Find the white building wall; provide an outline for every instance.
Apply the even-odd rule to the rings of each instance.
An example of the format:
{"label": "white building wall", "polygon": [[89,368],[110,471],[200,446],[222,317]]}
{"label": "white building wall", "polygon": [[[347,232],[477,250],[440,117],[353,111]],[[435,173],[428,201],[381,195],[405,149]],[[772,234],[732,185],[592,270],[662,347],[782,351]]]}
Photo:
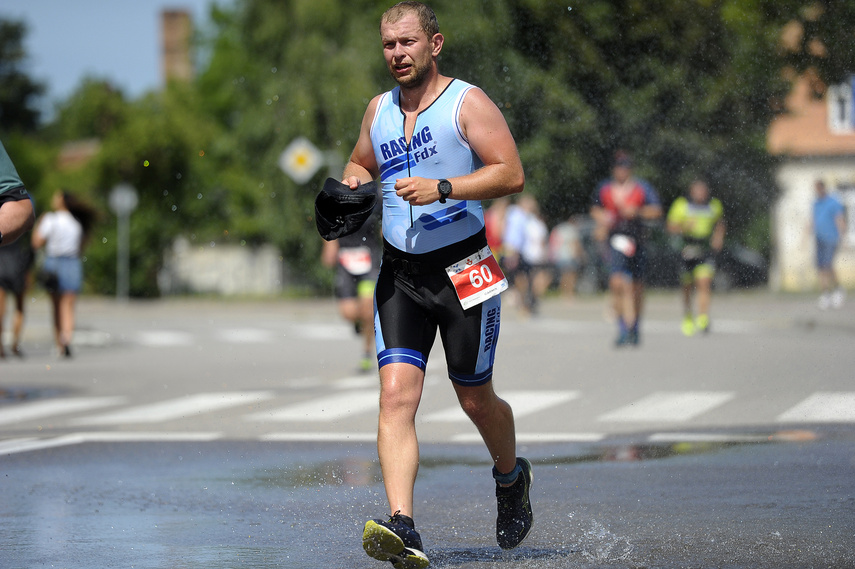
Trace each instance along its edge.
{"label": "white building wall", "polygon": [[219,244],[193,245],[185,238],[179,238],[173,244],[172,250],[165,257],[164,265],[158,276],[158,283],[162,294],[170,294],[190,292],[226,295],[266,295],[277,294],[282,291],[284,274],[281,254],[275,247],[268,245],[255,248]]}

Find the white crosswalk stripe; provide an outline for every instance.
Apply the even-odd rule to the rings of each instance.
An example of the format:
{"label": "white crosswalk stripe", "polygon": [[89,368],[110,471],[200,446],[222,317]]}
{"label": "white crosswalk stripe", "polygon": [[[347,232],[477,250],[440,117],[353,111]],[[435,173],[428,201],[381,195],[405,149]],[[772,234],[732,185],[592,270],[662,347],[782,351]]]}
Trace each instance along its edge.
{"label": "white crosswalk stripe", "polygon": [[75,398],[64,398],[39,401],[27,402],[0,410],[0,425],[17,423],[29,420],[33,420],[91,410],[108,406],[119,405],[125,402],[125,397],[79,397]]}
{"label": "white crosswalk stripe", "polygon": [[[514,417],[518,419],[541,411],[554,406],[570,401],[579,397],[579,393],[575,391],[538,391],[528,390],[526,391],[502,391],[502,397],[513,407]],[[446,422],[469,421],[458,405],[439,411],[428,414],[424,417],[424,422]]]}
{"label": "white crosswalk stripe", "polygon": [[[570,432],[564,433],[538,433],[516,432],[516,441],[523,444],[540,443],[561,443],[574,442],[587,443],[598,442],[605,438],[605,434],[601,433]],[[480,434],[476,433],[462,433],[451,437],[452,441],[458,443],[476,443],[482,440]]]}
{"label": "white crosswalk stripe", "polygon": [[794,407],[778,416],[777,421],[782,422],[813,422],[824,423],[855,422],[855,392],[826,392],[822,393],[815,393]]}
{"label": "white crosswalk stripe", "polygon": [[246,416],[245,419],[249,421],[295,421],[324,422],[336,420],[352,415],[377,410],[378,406],[378,390],[368,390],[366,391],[348,391],[325,397],[310,400],[274,410],[256,413]]}
{"label": "white crosswalk stripe", "polygon": [[4,455],[92,442],[200,442],[216,440],[222,436],[218,433],[190,432],[173,433],[165,432],[151,433],[129,432],[121,432],[109,433],[75,433],[47,439],[29,438],[11,439],[0,442],[0,456]]}
{"label": "white crosswalk stripe", "polygon": [[[218,410],[238,408],[228,416],[261,425],[282,422],[293,423],[293,429],[256,433],[255,438],[262,441],[349,442],[369,443],[376,440],[376,428],[367,415],[378,410],[378,390],[375,377],[354,376],[325,380],[334,392],[268,410],[249,410],[250,406],[280,397],[290,397],[316,385],[319,380],[311,380],[305,387],[299,380],[289,384],[287,392],[245,391],[194,394],[145,405],[128,406],[125,397],[68,397],[11,404],[0,408],[0,425],[14,425],[20,434],[16,436],[10,432],[0,439],[0,456],[22,452],[90,442],[131,441],[213,441],[231,434],[226,433],[193,431],[192,427],[180,432],[165,429],[144,431],[124,430],[49,435],[41,432],[42,421],[64,429],[74,425],[131,426],[137,424],[153,425],[176,420],[190,420]],[[715,441],[747,442],[780,439],[780,433],[716,431],[698,431],[705,424],[714,424],[718,408],[737,398],[738,393],[730,391],[664,391],[653,393],[604,414],[589,417],[590,424],[639,422],[669,427],[646,437],[651,443]],[[556,428],[564,410],[561,406],[579,399],[583,394],[573,390],[520,390],[501,393],[512,405],[516,417],[552,415],[550,431],[537,431],[518,423],[517,440],[522,444],[574,442],[592,443],[604,440],[614,431],[613,425],[602,432]],[[855,423],[855,391],[849,392],[819,392],[807,395],[796,405],[782,405],[779,414],[769,413],[763,424],[786,423]],[[458,405],[450,405],[418,416],[423,428],[435,422],[441,433],[445,423],[469,422]],[[441,435],[453,443],[478,443],[482,438],[471,424],[457,433]],[[365,415],[353,431],[324,432],[324,427],[358,415]],[[757,424],[755,417],[731,419],[728,414],[728,425]],[[116,407],[108,412],[90,413],[106,407]],[[241,406],[248,408],[241,414]]]}
{"label": "white crosswalk stripe", "polygon": [[698,391],[696,392],[658,392],[635,402],[598,417],[599,421],[633,422],[670,421],[688,421],[729,401],[736,396],[731,392],[716,392]]}
{"label": "white crosswalk stripe", "polygon": [[149,347],[166,347],[170,346],[177,347],[182,347],[191,345],[196,341],[192,334],[186,332],[163,330],[160,331],[154,330],[138,332],[136,338],[136,342],[141,345]]}
{"label": "white crosswalk stripe", "polygon": [[349,433],[335,432],[331,433],[309,432],[297,432],[295,433],[271,433],[261,436],[259,439],[263,441],[280,442],[290,442],[294,441],[305,442],[375,442],[377,438],[376,432],[366,433]]}
{"label": "white crosswalk stripe", "polygon": [[267,391],[239,392],[202,393],[162,402],[124,409],[111,413],[93,416],[83,417],[72,420],[72,424],[79,425],[109,425],[143,423],[155,423],[194,416],[213,411],[270,399],[274,396],[273,392]]}
{"label": "white crosswalk stripe", "polygon": [[281,337],[281,333],[278,334],[270,330],[250,328],[237,328],[233,329],[225,329],[217,331],[217,339],[223,342],[233,344],[261,344],[272,343],[278,336]]}

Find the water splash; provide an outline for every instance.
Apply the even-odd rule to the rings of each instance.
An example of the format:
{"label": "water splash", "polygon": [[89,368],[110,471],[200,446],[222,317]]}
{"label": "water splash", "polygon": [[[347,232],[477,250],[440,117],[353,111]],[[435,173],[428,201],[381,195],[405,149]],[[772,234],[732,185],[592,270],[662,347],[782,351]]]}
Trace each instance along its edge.
{"label": "water splash", "polygon": [[584,532],[578,546],[581,548],[581,555],[589,561],[604,562],[627,561],[634,550],[634,545],[626,538],[617,536],[602,524],[594,521],[589,529]]}

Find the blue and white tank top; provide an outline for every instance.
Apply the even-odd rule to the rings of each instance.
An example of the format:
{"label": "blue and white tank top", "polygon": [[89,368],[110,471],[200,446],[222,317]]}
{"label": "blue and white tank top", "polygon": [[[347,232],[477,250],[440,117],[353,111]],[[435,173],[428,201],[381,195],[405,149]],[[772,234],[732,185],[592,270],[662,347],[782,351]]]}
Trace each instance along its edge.
{"label": "blue and white tank top", "polygon": [[405,116],[399,105],[400,87],[381,95],[371,128],[370,135],[379,169],[383,198],[383,236],[388,243],[401,251],[418,254],[435,250],[458,242],[479,232],[484,226],[483,212],[480,201],[447,199],[445,204],[437,202],[423,206],[412,206],[397,195],[394,186],[397,179],[414,176],[437,179],[451,178],[468,174],[484,165],[472,150],[460,129],[459,120],[460,109],[465,95],[473,86],[455,78],[430,106],[418,115],[411,140],[407,143],[404,130]]}

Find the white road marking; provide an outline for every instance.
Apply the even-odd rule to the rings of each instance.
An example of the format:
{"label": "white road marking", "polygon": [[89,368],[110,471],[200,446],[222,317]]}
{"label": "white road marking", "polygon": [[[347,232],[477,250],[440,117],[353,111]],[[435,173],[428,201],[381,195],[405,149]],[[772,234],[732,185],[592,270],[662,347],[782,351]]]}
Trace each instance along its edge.
{"label": "white road marking", "polygon": [[155,423],[190,417],[230,407],[249,404],[274,398],[274,393],[269,391],[258,391],[256,392],[238,392],[204,393],[187,396],[158,403],[128,408],[112,413],[75,419],[71,423],[81,425],[97,425],[139,423]]}
{"label": "white road marking", "polygon": [[377,439],[377,434],[373,432],[371,433],[325,433],[311,432],[297,433],[291,432],[289,433],[283,432],[281,433],[269,433],[258,438],[262,441],[275,442],[309,441],[310,442],[375,442]]}
{"label": "white road marking", "polygon": [[362,375],[346,377],[336,379],[331,382],[333,388],[341,390],[354,389],[361,389],[375,387],[377,392],[379,393],[379,379],[376,373],[367,373]]}
{"label": "white road marking", "polygon": [[16,423],[24,421],[90,410],[103,407],[122,404],[127,400],[123,397],[79,397],[77,398],[64,398],[18,403],[8,407],[0,409],[0,425]]}
{"label": "white road marking", "polygon": [[[587,335],[600,332],[605,329],[611,330],[612,324],[607,322],[597,321],[578,321],[559,319],[545,319],[531,320],[527,326],[540,330],[569,335]],[[716,334],[750,334],[755,333],[762,327],[758,322],[739,320],[713,319],[713,329]],[[644,320],[644,327],[643,332],[672,334],[679,329],[680,320],[648,320]],[[528,328],[521,328],[521,332],[525,333]]]}
{"label": "white road marking", "polygon": [[143,331],[137,333],[136,342],[141,345],[152,347],[182,347],[194,344],[194,337],[191,333],[176,331]]}
{"label": "white road marking", "polygon": [[[580,394],[575,391],[506,391],[499,395],[510,404],[513,409],[515,418],[520,418],[578,398]],[[428,414],[423,418],[423,422],[449,422],[468,421],[468,418],[459,406],[454,406],[443,410]]]}
{"label": "white road marking", "polygon": [[828,422],[832,423],[845,422],[855,422],[855,392],[820,392],[812,395],[794,407],[778,416],[777,421],[782,422]]}
{"label": "white road marking", "polygon": [[345,340],[355,337],[353,328],[342,324],[310,323],[306,323],[290,327],[291,335],[302,339],[317,340]]}
{"label": "white road marking", "polygon": [[216,335],[219,340],[227,343],[236,344],[259,344],[272,343],[275,339],[277,335],[274,331],[262,329],[248,328],[238,328],[234,329],[223,329],[218,331]]}
{"label": "white road marking", "polygon": [[321,422],[332,421],[356,414],[375,411],[379,408],[379,395],[378,390],[370,390],[366,391],[349,391],[325,397],[310,400],[274,410],[250,414],[244,418],[249,421],[298,421]]}
{"label": "white road marking", "polygon": [[[584,442],[598,442],[605,438],[605,435],[601,433],[586,433],[582,432],[578,433],[571,432],[563,433],[534,433],[516,432],[516,439],[517,443],[529,444],[538,443]],[[451,441],[457,443],[474,443],[483,442],[479,433],[463,433],[452,436]]]}
{"label": "white road marking", "polygon": [[701,414],[721,405],[734,398],[735,394],[731,392],[717,392],[700,391],[696,392],[658,392],[635,402],[598,417],[598,421],[637,422],[669,422],[688,421]]}
{"label": "white road marking", "polygon": [[0,456],[45,449],[54,448],[92,442],[204,442],[216,440],[222,437],[222,433],[196,432],[198,433],[178,432],[146,433],[142,432],[109,432],[107,433],[74,433],[57,437],[45,439],[23,438],[0,441]]}
{"label": "white road marking", "polygon": [[654,433],[648,437],[648,441],[654,443],[706,442],[715,443],[725,443],[729,442],[738,443],[765,442],[770,439],[769,435],[738,434],[720,433],[668,432],[663,433]]}

